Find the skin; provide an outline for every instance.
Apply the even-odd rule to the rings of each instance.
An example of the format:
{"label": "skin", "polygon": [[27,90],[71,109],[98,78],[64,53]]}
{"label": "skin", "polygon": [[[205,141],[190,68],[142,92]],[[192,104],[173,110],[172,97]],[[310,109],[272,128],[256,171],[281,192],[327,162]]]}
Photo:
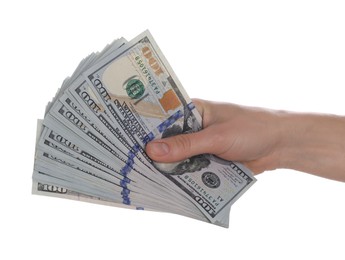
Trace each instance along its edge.
{"label": "skin", "polygon": [[202,100],[193,100],[203,119],[203,129],[197,133],[185,134],[154,141],[147,144],[146,153],[156,162],[176,162],[198,154],[209,153],[214,154],[226,160],[238,161],[244,164],[256,174],[281,168],[292,169],[331,179],[345,182],[345,117],[333,115],[288,112],[252,107],[248,107],[227,103],[219,103]]}

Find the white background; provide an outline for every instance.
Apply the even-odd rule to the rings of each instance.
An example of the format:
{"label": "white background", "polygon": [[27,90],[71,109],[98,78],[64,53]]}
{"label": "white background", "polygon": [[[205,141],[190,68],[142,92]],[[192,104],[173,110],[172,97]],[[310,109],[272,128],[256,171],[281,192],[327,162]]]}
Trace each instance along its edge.
{"label": "white background", "polygon": [[186,1],[71,1],[2,1],[0,5],[1,126],[1,149],[0,259],[251,259],[345,259],[344,245],[345,223],[345,184],[289,170],[279,170],[258,175],[258,182],[232,207],[229,230],[176,215],[128,210],[71,201],[30,195],[36,125],[36,119],[42,117],[46,103],[53,96],[65,77],[71,74],[79,61],[93,51],[99,50],[114,39],[123,36],[129,40],[146,29],[150,30],[190,96],[199,98],[286,110],[345,114],[344,92],[345,80],[345,6],[342,1]]}

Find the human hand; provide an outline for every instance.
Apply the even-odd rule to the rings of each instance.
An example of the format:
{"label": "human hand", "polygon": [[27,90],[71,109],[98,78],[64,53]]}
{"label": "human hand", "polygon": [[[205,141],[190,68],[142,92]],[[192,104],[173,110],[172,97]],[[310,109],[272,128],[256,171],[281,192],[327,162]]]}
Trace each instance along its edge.
{"label": "human hand", "polygon": [[149,156],[155,161],[160,162],[173,162],[180,161],[199,154],[210,153],[227,160],[238,161],[245,165],[255,173],[259,173],[268,170],[276,169],[279,165],[279,153],[277,147],[280,141],[279,134],[278,112],[264,109],[247,107],[226,103],[218,103],[201,100],[193,100],[203,119],[203,129],[197,133],[184,134],[153,141],[147,144],[146,151]]}

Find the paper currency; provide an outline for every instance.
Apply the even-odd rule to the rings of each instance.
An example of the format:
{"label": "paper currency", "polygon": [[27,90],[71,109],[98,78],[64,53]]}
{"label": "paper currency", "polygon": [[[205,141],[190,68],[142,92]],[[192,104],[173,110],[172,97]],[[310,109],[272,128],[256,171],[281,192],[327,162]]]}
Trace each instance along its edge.
{"label": "paper currency", "polygon": [[33,193],[68,198],[99,202],[110,205],[175,213],[226,227],[228,226],[230,206],[256,181],[251,172],[242,165],[234,162],[226,161],[211,155],[199,155],[180,162],[165,164],[153,162],[145,153],[145,146],[151,140],[200,130],[202,125],[201,117],[150,33],[147,30],[129,42],[122,38],[107,46],[102,52],[90,55],[81,62],[71,77],[67,78],[54,98],[47,106],[45,116],[38,129],[33,181]]}

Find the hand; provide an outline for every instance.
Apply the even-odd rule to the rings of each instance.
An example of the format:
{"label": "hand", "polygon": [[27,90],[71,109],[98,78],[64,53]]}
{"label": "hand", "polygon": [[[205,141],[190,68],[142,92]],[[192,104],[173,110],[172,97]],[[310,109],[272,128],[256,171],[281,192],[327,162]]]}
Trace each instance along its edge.
{"label": "hand", "polygon": [[225,103],[217,103],[201,100],[193,100],[203,119],[203,129],[197,133],[185,134],[154,141],[150,142],[146,148],[146,152],[154,161],[163,162],[174,162],[182,160],[198,154],[209,153],[214,154],[224,159],[236,161],[240,162],[244,164],[255,173],[259,173],[268,170],[277,168],[279,164],[279,155],[276,148],[279,143],[279,136],[278,113],[274,111],[256,108],[252,108]]}
{"label": "hand", "polygon": [[241,106],[227,103],[218,103],[200,100],[194,100],[196,106],[203,118],[203,129],[195,133],[180,135],[147,143],[146,152],[154,161],[163,162],[173,162],[182,160],[195,155],[206,153],[214,154],[224,159],[241,162],[255,173],[281,168],[293,169],[331,179],[345,181],[345,117],[333,115],[288,112]]}

